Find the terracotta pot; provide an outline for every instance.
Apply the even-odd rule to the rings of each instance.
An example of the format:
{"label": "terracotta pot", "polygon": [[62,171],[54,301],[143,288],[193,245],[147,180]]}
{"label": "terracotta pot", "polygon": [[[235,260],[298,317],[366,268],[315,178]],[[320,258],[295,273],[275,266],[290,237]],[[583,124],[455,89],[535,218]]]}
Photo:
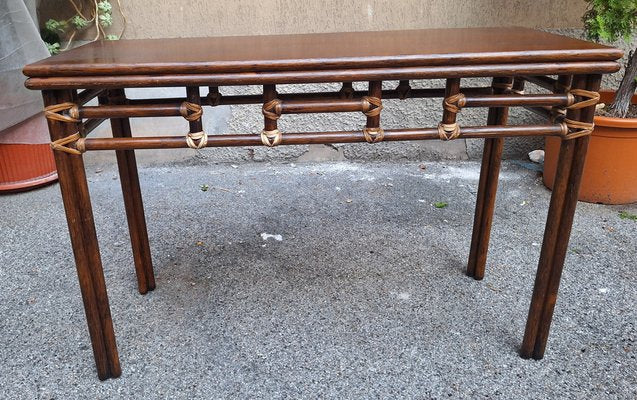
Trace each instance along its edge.
{"label": "terracotta pot", "polygon": [[57,174],[53,154],[49,144],[48,131],[45,119],[42,115],[37,115],[0,133],[0,193],[26,190],[47,184],[57,180]]}
{"label": "terracotta pot", "polygon": [[[592,135],[584,167],[581,187],[578,199],[587,202],[609,204],[625,204],[637,202],[637,118],[615,118],[595,116],[595,128]],[[560,138],[547,137],[545,141],[545,156],[543,182],[551,190],[554,181],[559,151]],[[601,92],[601,102],[609,104],[614,96],[614,92]],[[637,104],[637,95],[632,98],[633,104]]]}

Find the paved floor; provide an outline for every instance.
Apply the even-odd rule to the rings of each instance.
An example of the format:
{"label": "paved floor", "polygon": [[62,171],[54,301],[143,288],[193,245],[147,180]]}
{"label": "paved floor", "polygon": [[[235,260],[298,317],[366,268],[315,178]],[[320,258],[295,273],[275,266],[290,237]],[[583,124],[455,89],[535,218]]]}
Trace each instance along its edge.
{"label": "paved floor", "polygon": [[[0,398],[50,399],[93,398],[385,398],[624,399],[637,397],[637,221],[618,217],[622,209],[637,215],[637,206],[613,207],[580,203],[546,358],[541,361],[521,360],[516,353],[522,337],[549,197],[536,172],[512,162],[504,163],[486,279],[480,283],[464,276],[479,166],[469,163],[385,164],[187,165],[182,168],[150,167],[140,169],[158,287],[145,297],[137,294],[118,179],[114,167],[89,167],[89,181],[123,370],[121,379],[97,381],[57,185],[0,199]],[[445,208],[433,207],[436,202],[449,203]]]}

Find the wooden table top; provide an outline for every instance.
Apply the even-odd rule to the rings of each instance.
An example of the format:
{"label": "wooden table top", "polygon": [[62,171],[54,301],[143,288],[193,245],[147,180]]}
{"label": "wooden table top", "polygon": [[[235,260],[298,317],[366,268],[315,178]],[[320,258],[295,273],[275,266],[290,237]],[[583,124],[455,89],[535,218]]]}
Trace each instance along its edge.
{"label": "wooden table top", "polygon": [[188,73],[219,73],[317,70],[335,68],[359,68],[522,63],[593,61],[617,60],[623,53],[619,49],[526,28],[463,28],[459,29],[436,29],[372,32],[333,33],[263,36],[122,40],[94,42],[26,66],[23,72],[29,77],[98,75],[156,75]]}

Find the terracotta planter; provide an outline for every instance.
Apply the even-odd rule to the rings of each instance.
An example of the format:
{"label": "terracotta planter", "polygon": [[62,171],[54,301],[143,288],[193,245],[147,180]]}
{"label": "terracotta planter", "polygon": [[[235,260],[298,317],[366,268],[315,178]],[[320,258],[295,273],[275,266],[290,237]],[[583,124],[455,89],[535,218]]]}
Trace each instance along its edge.
{"label": "terracotta planter", "polygon": [[[637,202],[637,118],[624,119],[595,116],[595,129],[592,135],[585,164],[579,196],[579,200],[593,203],[614,204],[625,204]],[[543,182],[550,190],[554,181],[559,150],[560,138],[547,137],[545,141],[545,156]],[[614,92],[601,92],[601,102],[608,104],[614,98]],[[632,102],[637,105],[637,96],[633,96]]]}
{"label": "terracotta planter", "polygon": [[57,180],[57,175],[54,158],[49,143],[47,126],[44,117],[40,114],[29,119],[0,133],[0,193],[26,190],[47,184]]}

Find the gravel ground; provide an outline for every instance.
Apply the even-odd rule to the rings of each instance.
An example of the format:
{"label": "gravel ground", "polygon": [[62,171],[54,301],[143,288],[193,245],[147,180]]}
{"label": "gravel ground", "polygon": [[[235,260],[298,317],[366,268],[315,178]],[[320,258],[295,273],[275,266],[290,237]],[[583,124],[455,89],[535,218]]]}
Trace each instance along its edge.
{"label": "gravel ground", "polygon": [[[619,218],[620,211],[637,214],[637,206],[579,205],[547,353],[543,361],[523,360],[517,354],[527,313],[550,193],[542,185],[538,173],[522,162],[504,163],[486,277],[481,283],[463,275],[469,246],[479,165],[473,162],[439,163],[379,163],[196,165],[145,167],[140,170],[158,288],[145,296],[138,295],[116,168],[90,165],[88,173],[123,372],[119,379],[100,382],[96,377],[58,185],[0,198],[0,398],[48,399],[173,398],[384,398],[625,399],[637,397],[637,221]],[[447,207],[435,208],[436,202],[447,202]]]}

